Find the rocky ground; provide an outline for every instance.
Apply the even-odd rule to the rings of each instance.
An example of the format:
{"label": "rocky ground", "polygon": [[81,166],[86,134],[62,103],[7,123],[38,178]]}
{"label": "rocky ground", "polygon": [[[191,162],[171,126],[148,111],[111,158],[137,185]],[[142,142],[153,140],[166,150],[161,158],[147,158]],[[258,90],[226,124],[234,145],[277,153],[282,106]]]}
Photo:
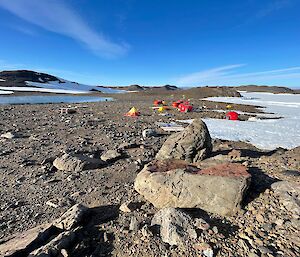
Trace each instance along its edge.
{"label": "rocky ground", "polygon": [[[243,199],[231,215],[222,215],[217,211],[209,212],[198,208],[170,209],[163,208],[161,213],[157,207],[134,189],[135,179],[147,163],[151,163],[169,135],[159,130],[156,121],[168,122],[177,119],[185,119],[207,117],[223,118],[224,114],[212,110],[217,109],[225,109],[226,105],[199,100],[200,96],[193,97],[192,101],[195,106],[207,108],[190,113],[179,113],[174,110],[170,111],[170,116],[163,116],[156,113],[150,108],[156,96],[144,94],[115,96],[118,100],[114,102],[75,104],[76,114],[61,114],[60,109],[66,104],[44,105],[0,106],[0,133],[13,132],[0,139],[0,253],[5,256],[3,249],[8,246],[12,249],[17,245],[8,239],[16,238],[20,243],[20,232],[25,232],[39,225],[53,223],[75,204],[87,206],[89,210],[79,207],[80,218],[71,216],[70,228],[53,224],[43,243],[32,244],[26,251],[6,254],[8,256],[25,256],[44,245],[48,250],[48,255],[36,252],[30,256],[286,256],[300,256],[299,219],[300,148],[290,150],[280,149],[265,152],[245,143],[212,140],[212,151],[200,158],[197,154],[198,168],[205,168],[222,163],[233,163],[246,167],[251,177],[251,182],[245,190]],[[138,118],[124,117],[124,113],[128,111],[134,105],[143,114]],[[235,105],[235,109],[254,113],[258,110],[254,107]],[[144,138],[141,133],[146,129],[156,129],[157,135]],[[167,100],[175,98],[168,93],[162,96]],[[210,147],[206,145],[194,148],[199,150]],[[61,238],[55,243],[50,240],[57,236]],[[36,229],[42,231],[45,227]]]}

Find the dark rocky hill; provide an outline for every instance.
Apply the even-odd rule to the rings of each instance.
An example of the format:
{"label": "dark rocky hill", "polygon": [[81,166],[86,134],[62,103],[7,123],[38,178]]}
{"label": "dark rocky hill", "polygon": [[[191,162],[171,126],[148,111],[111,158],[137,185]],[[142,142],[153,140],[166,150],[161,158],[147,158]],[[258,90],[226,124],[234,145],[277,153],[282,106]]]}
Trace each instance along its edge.
{"label": "dark rocky hill", "polygon": [[144,87],[143,87],[139,85],[133,84],[135,85],[131,85],[125,88],[124,89],[128,91],[144,91],[145,90]]}
{"label": "dark rocky hill", "polygon": [[206,86],[207,87],[197,87],[184,90],[183,94],[189,98],[202,97],[202,98],[207,97],[213,97],[217,96],[226,97],[241,97],[241,95],[235,88],[225,87],[217,87],[219,86],[214,87],[210,87]]}
{"label": "dark rocky hill", "polygon": [[13,70],[11,71],[1,71],[0,74],[0,86],[11,87],[22,87],[27,86],[25,82],[28,81],[43,83],[45,83],[51,81],[60,81],[57,77],[47,74],[33,71],[25,70]]}
{"label": "dark rocky hill", "polygon": [[233,87],[237,90],[239,90],[251,92],[262,92],[279,93],[289,93],[293,94],[294,93],[298,93],[292,89],[288,88],[289,87],[273,86],[268,86],[264,85],[260,86],[256,85],[242,85],[244,86]]}

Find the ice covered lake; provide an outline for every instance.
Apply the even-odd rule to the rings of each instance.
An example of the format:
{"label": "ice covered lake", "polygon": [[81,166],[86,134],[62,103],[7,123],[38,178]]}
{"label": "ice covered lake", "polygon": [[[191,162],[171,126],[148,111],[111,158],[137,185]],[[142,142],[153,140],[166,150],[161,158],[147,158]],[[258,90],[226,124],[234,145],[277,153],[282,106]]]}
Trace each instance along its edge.
{"label": "ice covered lake", "polygon": [[32,96],[0,96],[0,105],[19,104],[37,104],[58,103],[78,103],[93,102],[97,102],[110,101],[114,99],[107,97],[82,96],[72,96],[54,95],[46,96],[34,95]]}
{"label": "ice covered lake", "polygon": [[234,121],[215,119],[204,119],[208,127],[212,137],[221,139],[248,142],[256,146],[261,149],[274,149],[278,147],[281,147],[289,149],[300,146],[300,94],[279,94],[265,93],[241,92],[242,97],[216,97],[206,98],[206,100],[230,103],[253,105],[264,106],[263,111],[274,113],[274,117],[284,117],[281,119],[273,119],[250,121]]}

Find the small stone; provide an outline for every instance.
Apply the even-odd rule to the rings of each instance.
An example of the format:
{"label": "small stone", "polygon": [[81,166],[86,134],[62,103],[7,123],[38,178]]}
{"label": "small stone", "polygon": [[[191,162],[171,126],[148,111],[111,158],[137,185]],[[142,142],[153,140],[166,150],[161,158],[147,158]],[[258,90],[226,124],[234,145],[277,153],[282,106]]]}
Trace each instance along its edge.
{"label": "small stone", "polygon": [[218,229],[215,225],[214,227],[212,227],[213,232],[216,234],[218,233]]}
{"label": "small stone", "polygon": [[67,179],[68,181],[72,181],[79,177],[78,175],[72,174],[68,176]]}
{"label": "small stone", "polygon": [[108,242],[109,241],[107,232],[104,232],[103,237],[104,242]]}
{"label": "small stone", "polygon": [[236,149],[232,150],[232,151],[228,153],[228,155],[231,159],[238,160],[241,158],[242,154],[240,150],[237,150]]}
{"label": "small stone", "polygon": [[147,238],[153,235],[151,231],[149,229],[148,225],[146,224],[142,227],[141,232],[144,238]]}
{"label": "small stone", "polygon": [[195,245],[194,244],[194,248],[202,253],[204,256],[209,257],[213,257],[214,253],[210,245],[206,243],[199,243]]}
{"label": "small stone", "polygon": [[122,204],[119,208],[119,210],[125,213],[129,213],[133,210],[129,207],[131,206],[131,202],[128,203],[126,202]]}
{"label": "small stone", "polygon": [[272,251],[268,249],[268,248],[263,246],[259,246],[258,248],[261,253],[264,254],[272,253]]}
{"label": "small stone", "polygon": [[284,224],[284,220],[282,219],[277,219],[275,222],[276,225],[280,227]]}
{"label": "small stone", "polygon": [[194,223],[195,227],[204,231],[208,230],[210,227],[210,226],[204,219],[200,218],[196,218]]}
{"label": "small stone", "polygon": [[266,232],[267,230],[267,232],[272,230],[273,227],[272,224],[266,223],[262,225],[262,227]]}
{"label": "small stone", "polygon": [[144,139],[145,138],[153,137],[157,136],[157,134],[156,130],[152,129],[146,129],[142,131],[142,135]]}
{"label": "small stone", "polygon": [[160,234],[163,242],[167,243],[171,245],[179,245],[184,244],[187,240],[196,239],[197,235],[196,231],[192,223],[191,217],[182,211],[178,209],[172,208],[164,208],[157,212],[154,216],[151,223],[152,226],[156,225],[160,225]]}
{"label": "small stone", "polygon": [[60,205],[59,204],[54,202],[56,200],[49,200],[46,202],[46,206],[47,205],[51,207],[56,208],[60,207]]}
{"label": "small stone", "polygon": [[64,154],[63,156],[59,157],[54,160],[53,165],[59,170],[66,171],[77,172],[85,170],[94,169],[102,167],[104,164],[101,160],[78,154]]}
{"label": "small stone", "polygon": [[138,231],[139,227],[139,224],[137,219],[134,215],[132,218],[131,216],[130,227],[129,225],[129,230],[134,232]]}
{"label": "small stone", "polygon": [[8,132],[0,135],[1,138],[10,139],[18,138],[21,136],[14,132]]}
{"label": "small stone", "polygon": [[63,257],[68,257],[69,255],[66,249],[62,249],[60,252],[62,256]]}
{"label": "small stone", "polygon": [[256,216],[256,220],[260,223],[263,223],[264,222],[264,218],[261,214],[257,214]]}
{"label": "small stone", "polygon": [[101,158],[102,161],[108,162],[112,162],[120,158],[121,158],[122,154],[123,153],[121,153],[116,150],[109,150],[107,151],[103,154],[102,154],[100,158]]}

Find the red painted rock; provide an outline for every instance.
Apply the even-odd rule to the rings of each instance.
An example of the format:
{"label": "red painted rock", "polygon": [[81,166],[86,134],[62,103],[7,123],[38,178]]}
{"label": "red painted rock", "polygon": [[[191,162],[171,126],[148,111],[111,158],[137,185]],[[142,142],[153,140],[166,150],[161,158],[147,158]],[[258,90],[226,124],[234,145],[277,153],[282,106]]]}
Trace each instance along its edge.
{"label": "red painted rock", "polygon": [[232,163],[225,163],[210,167],[202,170],[181,160],[164,160],[160,161],[155,161],[146,166],[137,176],[135,183],[135,190],[141,194],[157,208],[173,207],[174,208],[200,208],[206,211],[224,216],[234,214],[239,208],[244,194],[250,182],[251,176],[247,171],[246,167],[240,164]]}

